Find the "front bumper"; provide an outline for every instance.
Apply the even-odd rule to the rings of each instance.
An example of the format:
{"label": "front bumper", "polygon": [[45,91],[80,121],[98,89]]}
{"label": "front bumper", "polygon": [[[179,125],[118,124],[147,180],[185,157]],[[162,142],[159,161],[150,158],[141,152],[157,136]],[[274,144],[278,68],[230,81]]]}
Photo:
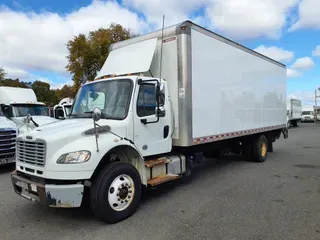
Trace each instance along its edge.
{"label": "front bumper", "polygon": [[11,174],[11,178],[14,190],[18,195],[31,201],[38,202],[42,204],[50,207],[61,208],[73,208],[80,207],[81,205],[84,192],[84,185],[80,184],[62,184],[58,185],[52,184],[46,184],[27,179],[23,177],[18,175],[16,171]]}

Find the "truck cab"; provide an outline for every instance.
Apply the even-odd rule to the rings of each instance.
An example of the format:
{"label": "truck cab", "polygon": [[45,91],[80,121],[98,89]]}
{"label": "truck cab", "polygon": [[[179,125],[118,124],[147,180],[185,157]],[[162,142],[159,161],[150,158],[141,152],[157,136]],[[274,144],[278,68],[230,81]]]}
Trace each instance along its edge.
{"label": "truck cab", "polygon": [[301,120],[303,122],[314,122],[314,109],[311,107],[305,107],[302,109],[302,113]]}
{"label": "truck cab", "polygon": [[16,125],[5,117],[4,116],[1,110],[0,111],[0,165],[2,165],[10,163],[15,162],[16,141],[17,132]]}
{"label": "truck cab", "polygon": [[48,109],[43,102],[38,102],[35,94],[32,89],[19,88],[7,87],[0,87],[0,99],[1,109],[5,117],[15,123],[19,134],[26,132],[40,126],[57,121],[54,119],[49,117]]}
{"label": "truck cab", "polygon": [[53,107],[52,116],[52,117],[56,119],[63,120],[67,118],[71,112],[72,105],[73,103],[73,99],[71,98],[63,98],[58,104]]}

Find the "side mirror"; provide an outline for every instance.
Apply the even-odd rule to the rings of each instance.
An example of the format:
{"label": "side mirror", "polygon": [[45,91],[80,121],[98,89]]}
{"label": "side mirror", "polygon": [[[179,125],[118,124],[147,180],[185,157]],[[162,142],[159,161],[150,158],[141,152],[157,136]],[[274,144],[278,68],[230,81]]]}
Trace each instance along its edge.
{"label": "side mirror", "polygon": [[24,123],[30,124],[29,123],[31,122],[32,118],[30,114],[26,114],[28,115],[24,118]]}
{"label": "side mirror", "polygon": [[101,119],[101,115],[102,113],[100,108],[97,107],[93,109],[92,113],[92,117],[94,121],[95,122],[99,121]]}
{"label": "side mirror", "polygon": [[165,111],[164,107],[158,107],[160,108],[157,107],[155,111],[157,116],[160,117],[165,117]]}
{"label": "side mirror", "polygon": [[9,119],[12,117],[13,117],[13,111],[12,106],[3,104],[1,104],[1,110],[4,116]]}

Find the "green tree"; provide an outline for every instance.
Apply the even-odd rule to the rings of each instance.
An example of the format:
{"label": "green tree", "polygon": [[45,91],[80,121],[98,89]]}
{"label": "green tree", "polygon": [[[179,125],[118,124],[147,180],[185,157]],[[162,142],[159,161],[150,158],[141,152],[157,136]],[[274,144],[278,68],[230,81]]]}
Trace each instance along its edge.
{"label": "green tree", "polygon": [[65,85],[60,89],[56,89],[54,90],[56,95],[57,95],[58,99],[60,100],[64,98],[71,97],[71,98],[74,97],[72,89],[72,86],[66,85]]}
{"label": "green tree", "polygon": [[81,85],[83,79],[91,81],[95,78],[96,74],[101,68],[107,57],[109,53],[109,48],[111,44],[128,39],[135,36],[130,30],[122,27],[121,25],[112,23],[107,29],[101,28],[95,31],[91,31],[87,38],[83,33],[76,36],[66,44],[70,55],[67,56],[68,62],[66,68],[73,76],[74,85],[73,86],[73,97]]}
{"label": "green tree", "polygon": [[6,73],[3,67],[0,67],[0,81],[4,80],[6,75]]}
{"label": "green tree", "polygon": [[39,102],[43,102],[48,106],[53,106],[58,103],[59,100],[57,95],[55,91],[50,89],[50,84],[49,84],[45,82],[37,81],[36,81],[32,83],[32,88],[36,95]]}
{"label": "green tree", "polygon": [[23,88],[29,88],[31,87],[31,83],[30,82],[26,82],[20,81],[17,77],[17,79],[6,78],[1,80],[0,81],[0,86],[16,87]]}

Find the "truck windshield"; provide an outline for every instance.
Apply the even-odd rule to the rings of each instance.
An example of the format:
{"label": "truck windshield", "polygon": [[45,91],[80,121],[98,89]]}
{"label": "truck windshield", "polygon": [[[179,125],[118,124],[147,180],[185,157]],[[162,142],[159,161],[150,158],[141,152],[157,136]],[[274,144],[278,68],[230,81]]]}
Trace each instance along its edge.
{"label": "truck windshield", "polygon": [[72,109],[71,116],[76,117],[81,117],[88,118],[92,116],[92,112],[95,107],[101,108],[102,114],[101,118],[122,120],[122,119],[126,118],[130,102],[133,86],[132,80],[128,79],[119,79],[115,80],[110,80],[92,83],[87,85],[82,86],[77,95]]}
{"label": "truck windshield", "polygon": [[28,115],[29,114],[32,116],[49,116],[48,110],[46,106],[42,105],[32,104],[12,104],[13,108],[16,117],[23,117]]}
{"label": "truck windshield", "polygon": [[302,115],[313,115],[313,112],[311,111],[304,111],[303,110]]}

